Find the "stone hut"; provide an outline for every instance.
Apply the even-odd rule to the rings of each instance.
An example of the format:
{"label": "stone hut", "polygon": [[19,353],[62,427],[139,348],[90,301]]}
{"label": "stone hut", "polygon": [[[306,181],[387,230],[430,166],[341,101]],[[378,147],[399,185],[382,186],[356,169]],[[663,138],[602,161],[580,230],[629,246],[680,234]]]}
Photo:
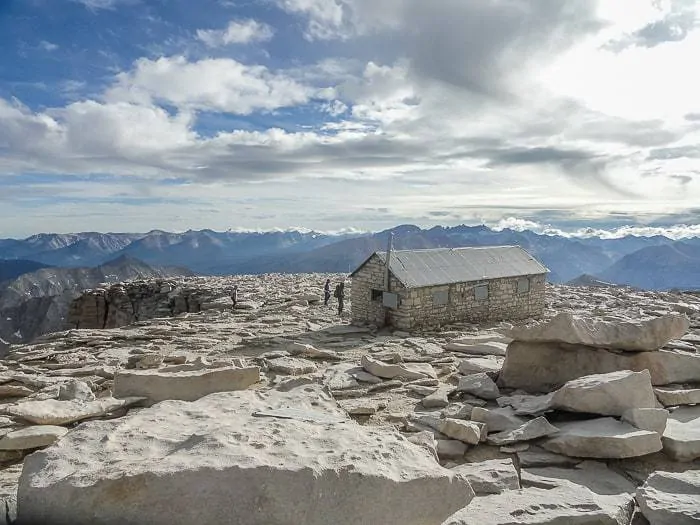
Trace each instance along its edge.
{"label": "stone hut", "polygon": [[545,304],[545,281],[549,270],[519,246],[491,246],[483,247],[448,248],[390,251],[389,264],[387,269],[387,252],[374,252],[351,274],[352,286],[351,295],[353,324],[389,325],[402,329],[435,325],[464,320],[474,322],[523,319],[542,316]]}

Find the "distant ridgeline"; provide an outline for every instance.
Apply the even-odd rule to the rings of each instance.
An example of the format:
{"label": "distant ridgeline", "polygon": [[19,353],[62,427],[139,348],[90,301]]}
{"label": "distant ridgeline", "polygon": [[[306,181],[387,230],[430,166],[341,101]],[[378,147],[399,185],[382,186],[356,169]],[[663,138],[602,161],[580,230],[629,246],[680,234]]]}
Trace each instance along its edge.
{"label": "distant ridgeline", "polygon": [[373,252],[385,250],[388,231],[394,232],[394,249],[406,249],[498,245],[520,245],[549,268],[548,281],[583,286],[627,285],[647,289],[673,289],[700,290],[700,237],[676,241],[662,236],[644,237],[628,236],[617,239],[573,238],[506,229],[497,232],[485,226],[436,227],[425,229],[410,225],[403,225],[380,233],[331,235],[314,232],[285,231],[257,232],[218,232],[207,230],[172,233],[156,230],[145,234],[117,233],[39,234],[23,240],[0,239],[0,258],[13,259],[14,269],[4,271],[15,278],[18,272],[35,271],[37,264],[61,267],[93,267],[122,256],[135,258],[149,265],[176,265],[204,275],[333,272],[349,273]]}

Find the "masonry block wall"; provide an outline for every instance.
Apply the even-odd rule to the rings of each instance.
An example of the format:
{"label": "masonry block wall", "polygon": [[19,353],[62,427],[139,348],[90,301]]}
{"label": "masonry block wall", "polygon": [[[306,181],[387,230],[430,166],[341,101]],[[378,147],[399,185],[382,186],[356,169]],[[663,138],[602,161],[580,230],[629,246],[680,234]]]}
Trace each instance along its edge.
{"label": "masonry block wall", "polygon": [[[386,309],[382,306],[381,300],[372,300],[372,290],[384,290],[385,266],[375,254],[352,279],[351,300],[351,312],[352,322],[356,324],[373,324],[377,326],[385,326]],[[397,293],[405,293],[404,285],[392,275],[390,283],[391,291]]]}
{"label": "masonry block wall", "polygon": [[[405,290],[401,298],[401,305],[391,316],[393,325],[398,328],[407,329],[422,326],[431,326],[458,321],[481,322],[504,320],[515,320],[540,317],[543,313],[545,305],[545,275],[532,275],[523,277],[529,279],[529,292],[518,293],[518,278],[507,278],[461,283]],[[488,296],[484,299],[476,299],[475,288],[485,284],[488,288]],[[436,292],[447,292],[447,304],[435,304],[434,296]]]}
{"label": "masonry block wall", "polygon": [[[352,290],[352,322],[358,324],[367,323],[382,326],[387,322],[396,328],[407,329],[424,326],[433,326],[458,321],[482,322],[504,320],[515,320],[540,317],[543,313],[545,305],[545,286],[546,278],[544,274],[441,285],[437,286],[408,289],[392,276],[391,283],[391,290],[400,296],[399,308],[387,311],[382,305],[381,299],[372,300],[372,290],[383,290],[385,268],[380,259],[375,256],[353,277]],[[487,297],[478,300],[474,289],[479,286],[488,286]],[[530,282],[527,291],[518,292],[518,283],[519,279],[526,279]],[[440,304],[434,297],[440,291],[447,295],[445,304]]]}

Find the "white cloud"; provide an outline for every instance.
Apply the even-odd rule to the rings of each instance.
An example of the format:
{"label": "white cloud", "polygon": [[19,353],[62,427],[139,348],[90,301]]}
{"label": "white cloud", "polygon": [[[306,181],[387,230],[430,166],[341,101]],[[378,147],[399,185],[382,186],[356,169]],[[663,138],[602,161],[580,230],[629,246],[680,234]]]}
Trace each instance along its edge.
{"label": "white cloud", "polygon": [[135,3],[140,0],[71,0],[73,1],[82,4],[87,8],[92,10],[105,9],[110,9],[114,8],[118,4],[123,3],[127,4],[131,3]]}
{"label": "white cloud", "polygon": [[[486,221],[500,228],[556,230],[547,217],[597,220],[621,213],[646,223],[665,214],[686,213],[700,202],[699,151],[700,123],[687,115],[700,113],[695,94],[700,88],[688,67],[700,42],[697,33],[689,32],[683,40],[652,46],[631,46],[613,53],[603,44],[643,28],[660,16],[650,0],[632,14],[606,2],[606,11],[594,12],[595,3],[584,0],[415,2],[406,0],[276,0],[283,10],[299,17],[307,40],[338,39],[330,43],[286,42],[290,32],[280,25],[299,22],[278,10],[271,19],[233,21],[226,29],[199,30],[198,37],[212,47],[268,40],[276,28],[279,45],[290,44],[295,59],[267,56],[265,66],[227,58],[144,57],[116,76],[104,94],[51,109],[32,109],[0,99],[0,176],[13,173],[108,174],[133,180],[133,185],[91,187],[92,196],[118,200],[118,196],[156,195],[169,201],[128,220],[146,223],[159,215],[168,219],[150,227],[270,227],[291,224],[333,230],[352,225],[367,229],[407,222],[427,224]],[[75,199],[80,185],[61,184],[51,190]],[[189,181],[187,185],[159,185],[158,180],[175,177]],[[196,214],[181,212],[188,198],[202,207]],[[125,211],[116,204],[104,212],[120,217]],[[76,82],[63,87],[82,94],[85,86]],[[196,132],[206,116],[207,134]],[[231,202],[239,223],[231,224]],[[210,129],[218,117],[227,124]],[[315,62],[303,53],[312,48]]]}
{"label": "white cloud", "polygon": [[591,227],[568,229],[556,228],[551,225],[511,216],[502,219],[495,223],[489,224],[493,230],[500,231],[507,228],[516,231],[523,231],[528,230],[536,233],[548,235],[557,235],[570,238],[585,238],[598,237],[602,239],[615,239],[630,236],[646,237],[663,236],[675,240],[681,240],[700,236],[700,224],[678,224],[667,226],[627,225],[613,228]]}
{"label": "white cloud", "polygon": [[263,42],[272,39],[274,35],[274,31],[269,25],[250,19],[244,20],[232,20],[228,25],[226,29],[220,30],[207,30],[199,29],[196,34],[198,39],[205,43],[208,47],[218,47],[233,44],[246,44],[254,42]]}
{"label": "white cloud", "polygon": [[39,44],[40,47],[46,51],[51,52],[56,50],[60,47],[58,45],[45,40],[41,40]]}
{"label": "white cloud", "polygon": [[308,17],[308,25],[305,34],[306,38],[310,40],[319,39],[328,39],[344,36],[343,25],[343,18],[344,0],[278,0],[279,6],[289,12],[302,14]]}
{"label": "white cloud", "polygon": [[116,84],[107,92],[106,97],[108,101],[130,101],[144,104],[163,102],[183,108],[213,110],[244,115],[261,110],[269,110],[306,103],[313,94],[313,90],[282,74],[275,73],[260,65],[249,66],[229,58],[211,59],[189,62],[184,56],[160,58],[156,60],[141,59],[136,62],[133,71],[118,74]]}
{"label": "white cloud", "polygon": [[527,230],[534,231],[540,231],[544,229],[543,226],[536,222],[516,217],[506,217],[506,218],[499,220],[498,223],[491,227],[496,231],[501,231],[505,229],[508,229],[516,231],[523,231]]}

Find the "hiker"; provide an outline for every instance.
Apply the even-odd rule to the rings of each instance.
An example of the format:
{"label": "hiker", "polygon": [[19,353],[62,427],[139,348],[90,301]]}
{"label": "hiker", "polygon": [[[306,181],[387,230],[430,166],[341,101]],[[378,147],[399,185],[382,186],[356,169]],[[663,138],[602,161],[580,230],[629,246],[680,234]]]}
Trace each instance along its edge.
{"label": "hiker", "polygon": [[327,280],[324,287],[324,306],[327,306],[331,296],[331,283],[330,279],[327,279]]}
{"label": "hiker", "polygon": [[340,282],[342,283],[337,284],[334,292],[334,296],[338,301],[338,315],[342,314],[344,306],[344,282]]}
{"label": "hiker", "polygon": [[232,309],[234,309],[236,308],[237,300],[237,296],[238,286],[236,285],[235,284],[231,292],[231,299],[233,304]]}

